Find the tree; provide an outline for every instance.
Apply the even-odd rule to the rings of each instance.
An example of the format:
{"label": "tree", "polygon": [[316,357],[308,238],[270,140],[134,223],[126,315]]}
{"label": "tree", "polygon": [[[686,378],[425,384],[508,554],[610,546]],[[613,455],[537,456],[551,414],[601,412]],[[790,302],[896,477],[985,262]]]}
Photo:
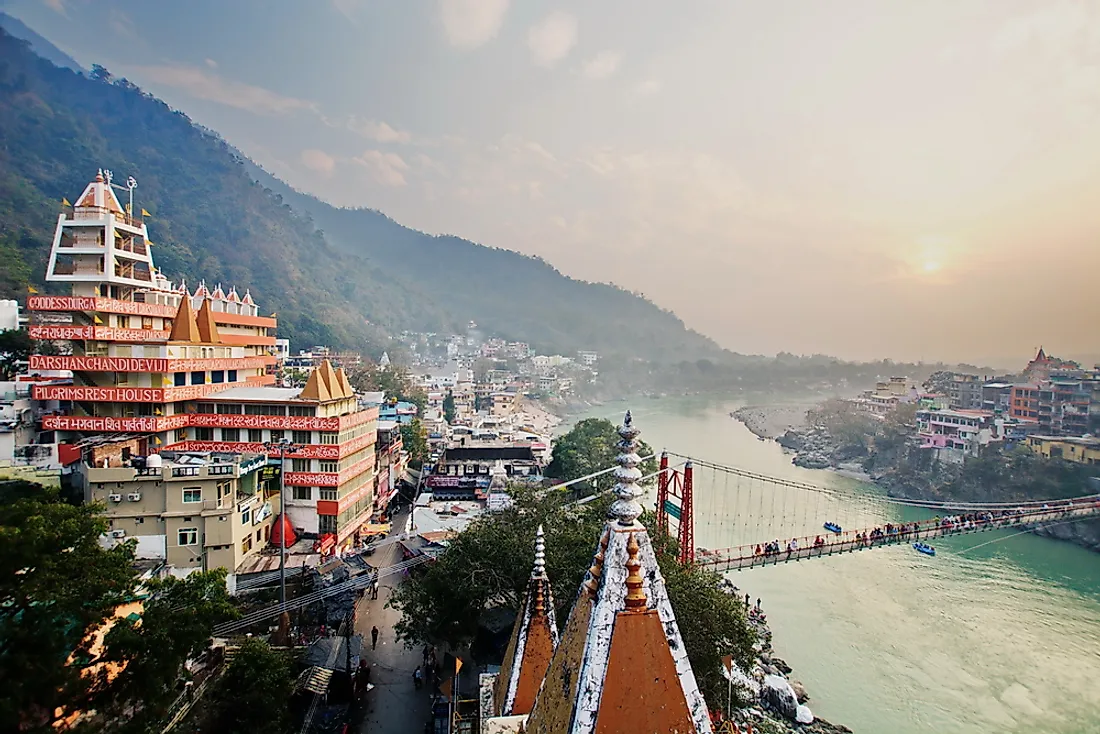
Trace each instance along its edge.
{"label": "tree", "polygon": [[137,732],[144,731],[160,719],[178,694],[177,685],[184,663],[206,649],[214,626],[238,615],[226,588],[226,570],[218,570],[192,573],[183,580],[172,576],[145,582],[149,595],[139,621],[121,619],[104,637],[104,653],[101,660],[120,669],[112,682],[101,676],[97,679],[91,696],[95,709],[122,722],[120,729]]}
{"label": "tree", "polygon": [[443,401],[444,420],[449,424],[453,423],[456,415],[455,401],[453,393],[449,388]]}
{"label": "tree", "polygon": [[[568,507],[566,493],[516,489],[512,507],[501,512],[481,516],[451,542],[446,551],[422,573],[415,574],[397,588],[388,604],[403,615],[394,630],[407,644],[428,643],[458,647],[469,643],[477,635],[479,621],[486,608],[502,607],[518,611],[530,577],[535,531],[541,523],[546,533],[546,569],[552,585],[557,618],[564,623],[584,575],[591,562],[610,502],[609,497],[581,506]],[[680,565],[672,539],[655,539],[654,547],[688,655],[705,696],[712,707],[725,707],[727,690],[721,671],[721,657],[730,654],[746,669],[751,659],[754,635],[745,620],[743,604],[721,590],[719,574]],[[651,517],[644,520],[651,527],[655,526]]]}
{"label": "tree", "polygon": [[20,363],[26,363],[33,350],[34,344],[26,330],[20,329],[13,329],[0,332],[0,380],[12,380],[20,371]]}
{"label": "tree", "polygon": [[89,656],[88,634],[104,623],[128,596],[133,586],[133,547],[127,544],[104,550],[98,542],[109,526],[96,505],[73,506],[62,502],[57,492],[29,482],[0,482],[0,690],[0,731],[49,730],[59,708],[79,708],[88,695],[89,680],[81,675],[80,666],[66,663],[72,653],[78,658]]}
{"label": "tree", "polygon": [[424,411],[427,401],[427,393],[419,386],[414,384],[406,368],[399,366],[380,367],[374,364],[365,364],[348,371],[348,378],[354,390],[361,392],[382,391],[387,399],[409,402],[415,404],[420,411]]}
{"label": "tree", "polygon": [[231,734],[253,734],[260,731],[279,734],[290,730],[289,700],[293,692],[294,680],[290,661],[284,653],[272,649],[266,642],[250,637],[243,642],[219,683],[214,709],[214,730]]}
{"label": "tree", "polygon": [[409,423],[400,425],[403,449],[408,452],[410,457],[410,464],[418,468],[428,459],[429,450],[426,438],[426,432],[419,418],[414,417]]}
{"label": "tree", "polygon": [[[554,441],[552,459],[545,471],[545,476],[566,481],[582,477],[613,466],[618,452],[616,445],[619,440],[616,427],[606,419],[590,418],[578,422],[570,431]],[[573,486],[574,494],[581,495],[608,490],[614,485],[614,477],[609,473],[590,481]],[[656,459],[649,458],[642,462],[641,470],[645,476],[657,471]],[[652,457],[653,451],[643,440],[637,452],[643,457]]]}

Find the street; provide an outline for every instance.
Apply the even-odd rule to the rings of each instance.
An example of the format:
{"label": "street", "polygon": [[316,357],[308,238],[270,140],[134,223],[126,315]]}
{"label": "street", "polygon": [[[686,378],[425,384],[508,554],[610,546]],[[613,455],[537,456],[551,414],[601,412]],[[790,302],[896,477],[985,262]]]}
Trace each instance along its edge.
{"label": "street", "polygon": [[[428,685],[415,691],[412,672],[422,663],[422,648],[408,649],[394,637],[393,626],[401,617],[397,611],[385,608],[392,589],[404,579],[400,574],[382,578],[377,600],[371,600],[369,589],[357,607],[356,633],[363,635],[365,651],[363,656],[370,668],[370,681],[375,687],[365,695],[365,713],[357,731],[387,734],[421,734],[430,714],[431,700]],[[394,565],[403,559],[400,544],[392,543],[379,549],[368,560],[379,570]],[[407,511],[393,517],[394,534],[403,532]],[[371,630],[376,625],[380,631],[376,650],[370,648]]]}

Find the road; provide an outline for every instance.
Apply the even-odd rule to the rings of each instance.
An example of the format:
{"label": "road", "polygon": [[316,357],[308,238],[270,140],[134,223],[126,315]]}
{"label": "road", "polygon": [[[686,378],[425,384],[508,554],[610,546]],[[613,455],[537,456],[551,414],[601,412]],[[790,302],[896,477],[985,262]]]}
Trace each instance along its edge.
{"label": "road", "polygon": [[[401,616],[397,611],[384,607],[394,587],[403,580],[401,574],[382,578],[378,600],[371,600],[369,591],[358,605],[357,612],[356,632],[363,635],[366,646],[364,656],[371,670],[370,681],[375,687],[365,695],[366,711],[357,731],[366,734],[420,734],[430,715],[431,701],[427,684],[419,692],[413,686],[413,672],[422,662],[422,648],[407,649],[395,636],[392,628]],[[396,543],[391,543],[377,549],[368,559],[377,569],[394,565],[402,560],[401,546]],[[407,513],[400,513],[393,518],[394,536],[403,530]],[[370,649],[371,630],[376,625],[380,632],[376,649]]]}

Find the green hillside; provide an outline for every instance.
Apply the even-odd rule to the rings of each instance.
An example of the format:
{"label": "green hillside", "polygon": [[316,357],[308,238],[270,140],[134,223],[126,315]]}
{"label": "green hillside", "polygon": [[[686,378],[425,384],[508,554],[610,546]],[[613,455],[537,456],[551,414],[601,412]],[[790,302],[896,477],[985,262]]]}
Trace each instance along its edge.
{"label": "green hillside", "polygon": [[61,198],[75,198],[100,167],[138,179],[136,203],[153,214],[149,224],[158,266],[174,281],[182,274],[251,289],[264,311],[278,311],[281,332],[299,348],[321,343],[379,351],[387,333],[403,330],[453,331],[474,319],[485,332],[531,343],[542,350],[568,352],[583,348],[660,360],[720,353],[712,342],[685,329],[675,316],[619,288],[567,279],[543,261],[449,237],[432,237],[403,227],[375,212],[338,210],[300,195],[271,177],[261,182],[234,148],[125,79],[115,79],[98,66],[86,77],[36,56],[25,43],[0,31],[0,259],[0,297],[22,297],[29,282],[40,286]]}

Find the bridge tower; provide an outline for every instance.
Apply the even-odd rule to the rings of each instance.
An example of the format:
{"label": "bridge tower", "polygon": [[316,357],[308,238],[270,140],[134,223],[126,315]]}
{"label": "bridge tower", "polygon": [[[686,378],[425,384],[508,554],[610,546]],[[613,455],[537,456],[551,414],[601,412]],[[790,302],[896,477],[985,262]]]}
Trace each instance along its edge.
{"label": "bridge tower", "polygon": [[694,563],[695,556],[693,497],[693,464],[689,460],[684,467],[681,488],[681,515],[679,523],[680,562],[686,565]]}
{"label": "bridge tower", "polygon": [[662,537],[668,535],[669,530],[668,525],[668,516],[666,505],[668,501],[669,495],[670,472],[668,470],[668,456],[667,451],[662,451],[660,458],[658,480],[657,503],[656,511],[657,515],[658,537]]}

